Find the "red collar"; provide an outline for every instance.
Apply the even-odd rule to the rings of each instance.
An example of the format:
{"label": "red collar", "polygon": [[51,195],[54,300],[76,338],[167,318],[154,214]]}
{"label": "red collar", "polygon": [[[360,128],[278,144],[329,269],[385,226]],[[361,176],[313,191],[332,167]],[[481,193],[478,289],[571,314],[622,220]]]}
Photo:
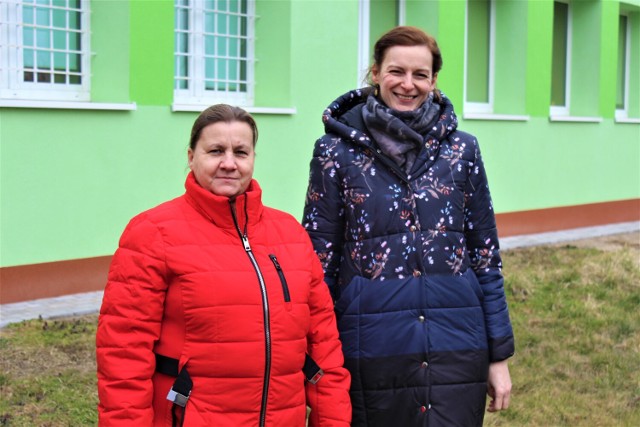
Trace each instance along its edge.
{"label": "red collar", "polygon": [[[229,228],[236,229],[231,212],[233,204],[228,197],[216,195],[200,186],[195,179],[194,175],[191,171],[186,178],[185,186],[187,202],[214,224],[221,228]],[[248,217],[248,226],[251,227],[260,221],[264,207],[261,199],[262,191],[257,181],[253,179],[246,191],[235,198],[235,209],[236,215],[240,229],[244,230],[245,222]]]}

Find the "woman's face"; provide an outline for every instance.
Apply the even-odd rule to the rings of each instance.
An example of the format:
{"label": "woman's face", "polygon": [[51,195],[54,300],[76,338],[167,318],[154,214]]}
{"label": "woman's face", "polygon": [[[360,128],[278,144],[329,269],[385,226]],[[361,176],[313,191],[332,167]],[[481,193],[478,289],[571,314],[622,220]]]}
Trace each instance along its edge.
{"label": "woman's face", "polygon": [[372,81],[380,86],[380,96],[387,106],[398,111],[408,111],[415,110],[423,104],[436,85],[437,76],[432,73],[433,56],[428,47],[424,46],[394,46],[387,49],[382,62],[379,67],[375,64],[372,68]]}
{"label": "woman's face", "polygon": [[253,145],[253,132],[248,123],[237,121],[231,122],[217,122],[204,127],[194,149],[188,149],[188,158],[189,166],[199,185],[217,195],[233,198],[245,192],[251,181],[254,169],[255,152]]}

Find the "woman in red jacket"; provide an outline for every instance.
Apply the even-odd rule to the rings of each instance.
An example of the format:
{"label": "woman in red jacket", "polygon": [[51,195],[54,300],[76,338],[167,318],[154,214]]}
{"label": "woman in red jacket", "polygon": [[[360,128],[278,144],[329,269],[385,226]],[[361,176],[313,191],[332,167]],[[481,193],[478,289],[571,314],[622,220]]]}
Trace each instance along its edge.
{"label": "woman in red jacket", "polygon": [[134,217],[126,227],[111,264],[98,324],[97,345],[99,420],[102,426],[305,426],[307,405],[311,408],[310,426],[349,426],[352,411],[348,393],[350,378],[343,366],[343,358],[335,322],[331,297],[323,280],[323,271],[305,231],[291,215],[262,205],[259,183],[252,179],[257,131],[254,119],[241,108],[220,104],[203,111],[193,125],[188,153],[189,172],[185,194]]}

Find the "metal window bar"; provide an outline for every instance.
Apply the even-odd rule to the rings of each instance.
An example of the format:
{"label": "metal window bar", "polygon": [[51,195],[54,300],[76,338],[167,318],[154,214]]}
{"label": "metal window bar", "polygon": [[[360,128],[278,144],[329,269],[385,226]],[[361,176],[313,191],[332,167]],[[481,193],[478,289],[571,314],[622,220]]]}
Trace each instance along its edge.
{"label": "metal window bar", "polygon": [[191,22],[190,15],[190,8],[188,0],[177,0],[176,5],[175,52],[175,89],[189,89],[191,85],[189,76],[193,69],[192,62],[193,55],[190,47],[192,44],[189,30]]}
{"label": "metal window bar", "polygon": [[[13,46],[17,53],[17,57],[23,59],[17,61],[16,67],[12,70],[21,76],[20,80],[25,83],[34,83],[40,86],[52,85],[59,86],[82,85],[86,78],[86,68],[83,63],[83,56],[88,55],[83,50],[83,36],[86,36],[86,31],[82,25],[84,12],[81,2],[70,0],[78,6],[69,5],[69,0],[65,0],[65,5],[53,4],[51,0],[34,2],[29,0],[23,1],[15,1],[18,7],[18,23],[13,23],[18,29],[17,45]],[[76,26],[72,26],[72,14],[76,14]]]}
{"label": "metal window bar", "polygon": [[[188,90],[190,98],[197,99],[209,97],[214,93],[220,97],[239,95],[245,96],[252,88],[252,78],[253,50],[251,46],[253,42],[252,23],[255,18],[247,4],[249,0],[209,0],[204,2],[196,0],[176,0],[175,69],[175,90]],[[183,15],[189,15],[190,22],[184,22]],[[189,39],[187,48],[183,50],[185,38]]]}
{"label": "metal window bar", "polygon": [[[229,9],[228,2],[226,9],[215,7],[211,9],[204,8],[204,13],[215,13],[214,24],[221,22],[219,18],[223,18],[225,28],[221,29],[216,25],[212,32],[205,28],[203,35],[214,44],[214,54],[204,54],[205,62],[213,65],[212,70],[205,70],[205,91],[211,87],[215,90],[226,92],[239,92],[246,88],[247,80],[246,73],[243,73],[243,65],[247,60],[246,55],[242,55],[242,45],[246,43],[249,38],[246,34],[246,25],[242,25],[247,20],[247,13],[237,12]],[[219,41],[223,41],[224,48],[221,54]]]}

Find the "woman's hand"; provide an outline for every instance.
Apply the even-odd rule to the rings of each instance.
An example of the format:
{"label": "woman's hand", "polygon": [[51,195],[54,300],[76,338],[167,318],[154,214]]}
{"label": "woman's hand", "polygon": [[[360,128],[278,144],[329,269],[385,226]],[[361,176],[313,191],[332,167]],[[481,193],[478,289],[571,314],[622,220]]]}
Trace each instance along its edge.
{"label": "woman's hand", "polygon": [[490,412],[495,412],[507,409],[509,406],[511,389],[512,385],[507,360],[503,360],[503,361],[491,363],[489,367],[488,386],[487,394],[491,397],[491,401],[487,410]]}

